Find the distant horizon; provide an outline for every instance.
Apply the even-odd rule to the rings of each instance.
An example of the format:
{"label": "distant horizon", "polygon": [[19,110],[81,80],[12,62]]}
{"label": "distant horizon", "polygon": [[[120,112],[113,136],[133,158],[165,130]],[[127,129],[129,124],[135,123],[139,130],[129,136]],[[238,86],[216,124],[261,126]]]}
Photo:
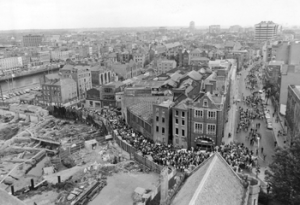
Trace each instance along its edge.
{"label": "distant horizon", "polygon": [[1,0],[1,9],[0,18],[1,20],[0,29],[2,31],[37,30],[99,29],[100,28],[153,28],[157,27],[180,28],[186,28],[192,20],[195,22],[196,28],[202,29],[211,25],[220,25],[225,29],[233,25],[239,25],[243,27],[254,27],[254,25],[262,21],[271,21],[284,27],[292,27],[299,24],[298,17],[298,8],[300,8],[300,1],[296,0],[229,0],[225,1],[221,0],[187,0],[183,1],[177,0],[166,0],[162,1],[156,0],[129,0],[125,2],[121,0],[90,0],[86,1],[82,0],[53,0],[49,1],[43,0]]}

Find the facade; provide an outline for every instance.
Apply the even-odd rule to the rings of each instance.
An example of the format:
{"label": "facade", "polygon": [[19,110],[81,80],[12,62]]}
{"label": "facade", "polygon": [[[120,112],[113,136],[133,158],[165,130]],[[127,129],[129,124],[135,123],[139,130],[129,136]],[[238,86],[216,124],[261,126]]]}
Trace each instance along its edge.
{"label": "facade", "polygon": [[70,78],[74,79],[77,84],[77,91],[79,99],[81,99],[85,98],[86,92],[88,90],[92,88],[92,80],[90,68],[89,66],[79,66],[65,65],[60,71],[62,74],[62,78]]}
{"label": "facade", "polygon": [[42,84],[42,93],[41,100],[42,98],[42,103],[46,105],[56,105],[60,106],[64,104],[77,99],[77,85],[75,81],[71,78],[67,78],[63,79],[59,78],[52,78],[48,79],[45,83]]}
{"label": "facade", "polygon": [[144,66],[144,64],[146,60],[146,55],[143,53],[134,53],[133,56],[133,60],[137,65],[139,67],[143,68]]}
{"label": "facade", "polygon": [[281,70],[280,83],[280,97],[279,101],[281,109],[280,108],[280,113],[285,116],[285,112],[284,112],[286,104],[287,104],[288,92],[288,86],[292,84],[293,85],[295,85],[300,84],[300,65],[283,65]]}
{"label": "facade", "polygon": [[55,51],[51,51],[51,60],[55,60],[53,61],[58,60],[65,61],[70,58],[71,58],[71,57],[73,53],[73,51],[69,50],[53,50]]}
{"label": "facade", "polygon": [[185,50],[180,50],[179,55],[179,66],[188,66],[189,64],[189,51]]}
{"label": "facade", "polygon": [[163,103],[153,105],[153,140],[156,142],[163,144],[169,144],[169,140],[171,137],[171,132],[172,122],[169,120],[173,119],[171,117],[171,110],[172,106],[174,103],[170,100],[162,102]]}
{"label": "facade", "polygon": [[212,25],[210,26],[209,27],[209,33],[220,33],[221,32],[221,28],[220,25]]}
{"label": "facade", "polygon": [[266,22],[267,21],[263,21],[258,24],[255,25],[255,40],[258,41],[266,41],[274,39],[278,34],[280,30],[281,29],[279,25],[274,23],[270,21]]}
{"label": "facade", "polygon": [[130,61],[130,62],[126,64],[126,74],[125,78],[128,79],[138,76],[141,74],[141,70],[137,63],[135,61],[131,60]]}
{"label": "facade", "polygon": [[104,85],[113,81],[114,81],[114,77],[113,72],[109,70],[104,67],[100,66],[93,66],[95,67],[91,67],[90,72],[91,70],[92,81],[92,85],[95,86]]}
{"label": "facade", "polygon": [[205,51],[201,50],[198,48],[195,49],[189,53],[189,65],[196,66],[200,66],[208,63],[209,61],[209,59],[208,59]]}
{"label": "facade", "polygon": [[10,57],[8,58],[4,58],[0,59],[0,69],[4,74],[7,73],[11,73],[22,68],[23,66],[23,62],[22,57]]}
{"label": "facade", "polygon": [[41,45],[42,45],[43,36],[39,35],[26,35],[24,36],[23,37],[23,46],[26,47],[37,47]]}
{"label": "facade", "polygon": [[85,103],[86,101],[85,106],[86,107],[97,109],[101,109],[101,92],[100,88],[91,88],[91,89],[87,91],[87,92]]}
{"label": "facade", "polygon": [[125,86],[126,85],[119,81],[115,82],[111,82],[101,86],[101,96],[100,94],[101,107],[117,107],[115,94],[119,92],[122,92]]}
{"label": "facade", "polygon": [[235,26],[230,26],[229,31],[231,33],[238,33],[243,31],[243,28],[242,27],[238,25],[233,25]]}
{"label": "facade", "polygon": [[296,137],[299,138],[300,136],[300,86],[298,85],[289,85],[288,88],[288,97],[286,109],[286,113],[287,131],[287,144],[290,145]]}
{"label": "facade", "polygon": [[38,58],[40,63],[45,65],[50,63],[50,57],[51,59],[50,52],[48,51],[41,51],[43,52],[38,52]]}
{"label": "facade", "polygon": [[168,71],[173,69],[176,68],[176,62],[175,60],[159,59],[157,61],[157,69],[156,71],[157,75],[161,75],[160,74],[168,72]]}

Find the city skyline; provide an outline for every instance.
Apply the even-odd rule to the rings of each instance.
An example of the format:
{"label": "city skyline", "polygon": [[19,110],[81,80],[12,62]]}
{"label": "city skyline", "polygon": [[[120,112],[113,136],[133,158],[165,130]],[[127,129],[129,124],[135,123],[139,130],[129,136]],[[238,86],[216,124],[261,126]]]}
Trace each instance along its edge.
{"label": "city skyline", "polygon": [[156,0],[148,1],[129,0],[126,4],[119,0],[107,1],[109,0],[98,1],[94,0],[86,1],[81,0],[49,1],[28,0],[24,1],[18,0],[4,0],[1,4],[2,10],[0,18],[5,19],[0,26],[0,30],[48,29],[98,28],[131,27],[158,27],[162,26],[171,27],[188,27],[190,21],[194,21],[197,28],[216,24],[226,28],[232,25],[239,25],[245,27],[252,27],[256,24],[262,21],[272,21],[283,26],[297,26],[297,10],[300,6],[300,2],[293,0],[288,1],[276,0],[253,1],[245,0],[241,1],[235,0],[230,0],[225,2],[220,0],[202,1],[189,0],[183,2],[166,0],[162,2]]}

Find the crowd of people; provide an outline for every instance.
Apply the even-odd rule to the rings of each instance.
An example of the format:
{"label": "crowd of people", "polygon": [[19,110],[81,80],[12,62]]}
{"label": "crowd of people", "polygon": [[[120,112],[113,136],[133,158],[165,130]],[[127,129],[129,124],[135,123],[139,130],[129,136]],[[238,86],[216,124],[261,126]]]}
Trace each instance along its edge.
{"label": "crowd of people", "polygon": [[119,136],[138,151],[142,156],[150,158],[156,163],[163,166],[171,166],[181,171],[190,168],[190,166],[197,166],[210,156],[212,152],[208,150],[204,151],[197,149],[185,150],[187,149],[176,149],[171,145],[166,145],[154,142],[141,134],[135,131],[126,124],[124,119],[113,112],[108,110],[102,112],[102,117],[106,118],[112,130],[117,130]]}
{"label": "crowd of people", "polygon": [[248,149],[243,143],[232,143],[225,145],[221,145],[218,149],[219,152],[229,165],[233,167],[234,170],[239,172],[242,170],[247,169],[249,170],[255,166],[257,162],[257,157],[255,156],[254,155],[253,151]]}

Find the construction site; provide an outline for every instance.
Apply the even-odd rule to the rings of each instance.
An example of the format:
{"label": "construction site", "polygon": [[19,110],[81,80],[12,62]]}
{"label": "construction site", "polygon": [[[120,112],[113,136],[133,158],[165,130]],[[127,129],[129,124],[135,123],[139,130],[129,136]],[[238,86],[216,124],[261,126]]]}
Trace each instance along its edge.
{"label": "construction site", "polygon": [[17,197],[26,204],[31,205],[36,204],[41,205],[62,204],[60,205],[75,204],[133,204],[138,201],[133,195],[137,187],[141,187],[149,191],[155,189],[159,180],[159,175],[155,173],[150,173],[146,172],[141,165],[130,159],[130,156],[125,152],[107,136],[101,136],[99,129],[89,125],[69,120],[58,119],[50,115],[46,111],[36,107],[30,107],[33,110],[25,112],[21,110],[15,111],[0,111],[0,188]]}

